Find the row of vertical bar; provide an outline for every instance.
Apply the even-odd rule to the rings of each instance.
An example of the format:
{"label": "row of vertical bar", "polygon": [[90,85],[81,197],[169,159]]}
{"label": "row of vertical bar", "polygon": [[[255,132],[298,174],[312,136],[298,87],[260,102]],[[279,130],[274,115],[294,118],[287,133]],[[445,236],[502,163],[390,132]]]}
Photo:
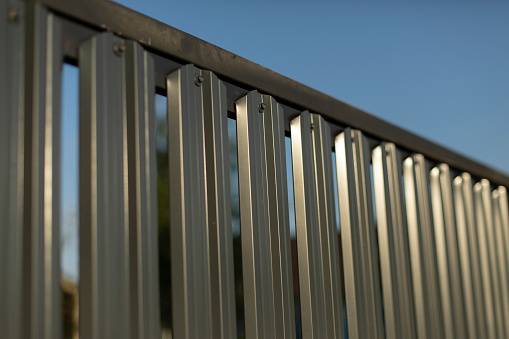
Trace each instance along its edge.
{"label": "row of vertical bar", "polygon": [[[344,326],[333,185],[338,184],[349,338],[430,338],[476,337],[503,338],[509,334],[509,220],[506,188],[493,188],[485,178],[474,185],[467,172],[453,178],[446,163],[432,168],[423,156],[415,153],[403,161],[396,145],[384,142],[372,151],[367,138],[360,130],[345,128],[334,140],[338,181],[333,183],[330,126],[321,116],[305,111],[291,121],[292,157],[296,213],[297,250],[303,335],[307,338],[344,338]],[[139,44],[106,33],[97,35],[80,45],[80,329],[82,337],[160,338],[157,252],[157,200],[154,105],[155,88],[153,59]],[[1,3],[0,29],[8,33],[0,52],[0,165],[0,229],[0,269],[8,277],[0,280],[0,335],[8,337],[61,338],[59,198],[60,109],[62,40],[58,19],[39,5],[10,1]],[[226,87],[213,73],[188,65],[167,76],[169,173],[173,328],[175,338],[235,338],[236,330],[226,98]],[[253,91],[236,102],[246,338],[296,338],[290,242],[284,113],[274,98]]]}
{"label": "row of vertical bar", "polygon": [[[345,129],[335,140],[342,223],[349,333],[353,337],[444,337],[467,336],[473,338],[486,330],[484,313],[475,311],[473,305],[483,301],[480,279],[464,282],[467,277],[480,270],[479,259],[467,250],[477,242],[470,240],[473,225],[471,183],[467,173],[452,180],[449,168],[444,163],[432,169],[427,160],[417,153],[403,161],[395,145],[385,142],[371,152],[367,139],[360,131]],[[283,115],[280,106],[270,97],[253,91],[236,103],[240,190],[246,336],[253,338],[272,336],[295,337],[289,245]],[[328,152],[332,149],[329,125],[318,115],[303,112],[291,122],[293,163],[302,323],[303,334],[307,337],[343,337],[343,324],[335,225],[333,221],[332,166]],[[197,87],[197,79],[204,72],[187,65],[168,78],[168,83],[169,113],[180,110],[179,120],[187,112],[194,124],[202,118],[204,96]],[[191,167],[203,167],[202,159],[210,159],[198,134],[204,127],[195,126],[196,131],[188,130],[188,146],[200,150]],[[181,321],[186,324],[201,323],[200,327],[188,327],[186,333],[203,327],[209,308],[199,314],[195,303]],[[377,209],[377,226],[374,220],[369,165],[372,159]],[[183,285],[174,288],[174,293],[197,289],[208,291],[209,286],[186,282],[183,278]],[[207,239],[194,236],[184,241],[179,237],[178,243],[206,245]],[[185,276],[208,260],[201,258],[179,273]],[[184,142],[169,141],[184,159],[190,151],[182,150]],[[174,312],[190,302],[189,298],[181,304],[174,300]],[[169,129],[184,123],[175,121],[169,123]],[[502,199],[497,192],[492,199],[498,204]],[[382,293],[384,302],[385,328],[382,317]],[[203,206],[215,200],[212,196],[202,202]],[[183,178],[185,170],[170,176]],[[499,214],[495,223],[502,224],[503,216]],[[193,227],[187,224],[179,232],[187,231]],[[189,200],[197,203],[201,199],[195,196]],[[176,220],[174,225],[184,225],[183,220]],[[204,275],[202,281],[216,281]],[[182,208],[182,203],[178,201],[173,208]],[[193,186],[186,194],[196,192]],[[204,256],[211,255],[205,249]],[[203,177],[199,172],[194,177]],[[174,259],[182,263],[185,259]]]}
{"label": "row of vertical bar", "polygon": [[[361,132],[346,128],[336,139],[336,152],[345,273],[346,304],[348,312],[349,336],[356,337],[441,337],[475,337],[486,335],[485,313],[477,310],[474,305],[483,303],[482,290],[478,275],[475,284],[471,271],[480,272],[476,238],[468,235],[474,230],[473,206],[471,181],[466,173],[456,178],[453,193],[453,182],[448,165],[441,164],[432,169],[428,161],[420,154],[412,155],[402,163],[400,154],[394,145],[385,143],[375,148],[371,158],[368,142]],[[316,145],[312,143],[308,130],[317,129],[306,111],[291,123],[299,266],[303,321],[303,332],[310,336],[324,334],[326,326],[321,319],[326,319],[327,309],[322,303],[323,285],[310,288],[324,270],[310,253],[316,253],[321,246],[316,234],[309,231],[310,220],[317,218],[315,209],[308,207],[316,204],[319,196],[314,179],[317,169],[309,159],[316,158]],[[495,261],[499,272],[497,277],[489,276],[490,281],[504,279],[507,267],[502,245],[505,234],[499,226],[497,232],[498,247],[493,250],[491,256],[500,260],[489,259],[491,267]],[[374,226],[369,167],[372,158],[373,164],[373,178],[375,186],[378,224]],[[385,327],[381,317],[380,278],[383,291]],[[500,206],[498,190],[493,193],[493,202]],[[402,204],[403,194],[401,183],[404,178],[406,204]],[[502,225],[502,214],[494,207],[495,214]],[[507,300],[499,286],[502,307]],[[484,215],[492,208],[484,202]],[[382,271],[381,277],[377,277],[378,264]],[[501,309],[496,312],[502,317],[506,314]],[[325,209],[320,215],[327,215]],[[305,225],[299,230],[299,223]]]}

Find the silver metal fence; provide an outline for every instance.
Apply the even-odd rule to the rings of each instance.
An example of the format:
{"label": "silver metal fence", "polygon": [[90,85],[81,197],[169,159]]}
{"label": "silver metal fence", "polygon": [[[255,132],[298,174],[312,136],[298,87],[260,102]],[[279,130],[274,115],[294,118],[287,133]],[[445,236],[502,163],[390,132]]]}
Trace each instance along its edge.
{"label": "silver metal fence", "polygon": [[[62,297],[60,276],[61,98],[62,64],[69,63],[79,66],[79,227],[80,231],[79,334],[81,338],[161,338],[159,270],[171,271],[172,337],[177,338],[236,338],[239,320],[234,261],[228,135],[228,117],[236,119],[242,266],[242,301],[246,338],[410,338],[509,338],[509,210],[507,192],[509,177],[239,57],[112,2],[48,0],[32,1],[0,0],[0,338],[62,338]],[[159,266],[158,196],[154,94],[167,96],[168,164],[168,201],[171,266]],[[289,206],[295,205],[296,253],[292,253]],[[292,170],[294,201],[288,200],[287,173]],[[292,163],[287,163],[285,137],[290,136]],[[335,216],[336,208],[340,216],[340,243]]]}

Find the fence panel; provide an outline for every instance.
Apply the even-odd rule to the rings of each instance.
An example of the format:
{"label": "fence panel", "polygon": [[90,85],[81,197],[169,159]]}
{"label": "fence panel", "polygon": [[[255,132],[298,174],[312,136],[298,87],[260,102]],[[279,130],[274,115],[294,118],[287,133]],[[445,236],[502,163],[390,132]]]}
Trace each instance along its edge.
{"label": "fence panel", "polygon": [[[0,338],[62,338],[61,241],[60,233],[61,73],[64,60],[80,68],[80,114],[79,121],[80,335],[84,338],[156,338],[161,337],[158,250],[157,193],[162,189],[169,195],[171,266],[173,333],[174,338],[237,338],[236,301],[227,117],[235,117],[237,126],[242,263],[246,338],[297,338],[292,266],[298,267],[303,337],[308,338],[344,338],[344,326],[340,264],[333,187],[338,186],[349,338],[506,338],[509,334],[509,212],[507,196],[509,176],[488,168],[232,54],[113,3],[48,0],[29,1],[3,0],[0,6],[0,206]],[[157,186],[156,141],[154,96],[156,91],[167,95],[169,186],[163,188]],[[288,202],[285,133],[291,132],[294,202]],[[297,254],[293,261],[291,253],[289,203],[295,203]],[[331,152],[333,136],[338,178],[334,184]],[[375,207],[373,203],[372,179],[375,187]]]}

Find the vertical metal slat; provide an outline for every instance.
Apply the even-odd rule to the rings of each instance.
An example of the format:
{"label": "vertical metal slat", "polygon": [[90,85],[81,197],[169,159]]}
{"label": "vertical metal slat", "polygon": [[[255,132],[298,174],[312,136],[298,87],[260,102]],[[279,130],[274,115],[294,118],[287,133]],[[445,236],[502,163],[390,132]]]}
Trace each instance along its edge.
{"label": "vertical metal slat", "polygon": [[270,337],[275,335],[275,326],[273,302],[272,274],[269,241],[270,233],[268,228],[269,222],[267,188],[265,184],[267,180],[266,159],[264,155],[263,122],[258,113],[261,107],[261,98],[257,92],[251,92],[236,102],[239,181],[239,190],[243,273],[245,320],[246,338]]}
{"label": "vertical metal slat", "polygon": [[229,153],[226,98],[226,87],[212,72],[203,70],[202,74],[204,79],[202,88],[203,102],[204,136],[206,159],[206,184],[207,196],[210,273],[213,338],[223,339],[236,338],[236,322],[234,273],[231,210],[231,199],[229,163]]}
{"label": "vertical metal slat", "polygon": [[344,338],[343,313],[343,304],[341,292],[341,285],[337,228],[335,222],[335,214],[332,166],[331,149],[332,151],[330,127],[320,115],[312,114],[311,117],[314,159],[316,180],[316,193],[318,205],[319,224],[321,249],[322,271],[322,280],[324,284],[325,310],[325,314],[327,334],[327,338]]}
{"label": "vertical metal slat", "polygon": [[[502,246],[506,251],[499,255],[503,256],[506,264],[506,270],[509,280],[509,206],[508,201],[507,190],[505,186],[500,186],[497,188],[498,194],[498,210],[500,222],[501,235],[502,241]],[[508,286],[506,283],[503,287],[507,293]],[[507,321],[505,325],[508,325]],[[507,312],[505,315],[507,316]]]}
{"label": "vertical metal slat", "polygon": [[321,250],[320,245],[320,232],[317,227],[319,220],[317,205],[314,160],[311,131],[311,120],[309,112],[304,112],[291,121],[291,136],[295,205],[296,233],[298,258],[301,313],[303,337],[310,338],[321,338],[326,337],[324,287],[321,280],[323,273],[322,263],[320,259]]}
{"label": "vertical metal slat", "polygon": [[129,339],[129,289],[128,242],[129,238],[128,193],[128,170],[126,102],[126,94],[124,90],[125,77],[124,70],[125,64],[124,41],[109,33],[105,33],[93,37],[81,45],[79,51],[80,73],[80,273],[80,335],[85,338],[120,337]]}
{"label": "vertical metal slat", "polygon": [[429,189],[429,166],[423,155],[415,154],[405,159],[403,164],[405,191],[405,195],[407,210],[408,231],[414,293],[414,301],[416,318],[417,334],[419,339],[432,338],[442,338],[442,313],[438,288],[438,277],[433,225],[431,217]]}
{"label": "vertical metal slat", "polygon": [[271,97],[267,95],[262,95],[262,101],[265,105],[263,112],[264,133],[267,168],[267,177],[270,227],[270,235],[274,298],[274,307],[276,326],[276,338],[296,338],[292,266],[288,201],[287,174],[286,165],[284,113],[280,105]]}
{"label": "vertical metal slat", "polygon": [[482,209],[483,223],[487,237],[487,244],[492,283],[495,312],[495,317],[497,328],[498,337],[502,338],[506,337],[505,331],[503,302],[502,298],[501,273],[499,270],[497,255],[497,244],[493,219],[492,193],[491,184],[487,179],[481,179],[481,193]]}
{"label": "vertical metal slat", "polygon": [[480,264],[484,297],[484,309],[486,313],[486,322],[488,338],[498,338],[497,327],[495,302],[489,252],[488,247],[488,237],[484,217],[484,211],[482,197],[482,184],[479,182],[474,185],[474,198],[476,222],[476,233],[478,241]]}
{"label": "vertical metal slat", "polygon": [[25,114],[24,154],[23,249],[23,308],[22,313],[26,323],[22,328],[22,336],[33,338],[60,338],[62,334],[61,325],[60,254],[60,136],[61,74],[63,58],[61,29],[58,19],[39,4],[26,4],[24,12],[19,14],[25,16],[25,51],[24,96]]}
{"label": "vertical metal slat", "polygon": [[208,215],[206,197],[206,191],[203,108],[201,72],[192,65],[187,65],[168,75],[167,79],[168,125],[168,134],[170,221],[173,335],[178,338],[212,338],[211,292],[209,286],[210,277],[209,262],[209,245],[207,237]]}
{"label": "vertical metal slat", "polygon": [[[293,327],[293,296],[291,280],[288,215],[287,208],[286,173],[282,171],[285,160],[283,123],[283,111],[270,96],[260,96],[255,90],[236,102],[239,169],[239,188],[242,246],[246,338],[266,338],[279,337],[292,338],[295,334]],[[273,265],[279,255],[282,263]]]}
{"label": "vertical metal slat", "polygon": [[493,227],[494,237],[496,244],[496,260],[499,274],[500,296],[503,314],[503,321],[505,333],[509,333],[509,284],[507,266],[507,261],[505,243],[504,235],[505,235],[502,224],[501,205],[499,200],[500,198],[500,191],[497,189],[492,192],[493,220]]}
{"label": "vertical metal slat", "polygon": [[186,65],[167,77],[170,185],[171,250],[172,256],[173,333],[176,337],[189,338],[233,338],[235,334],[235,318],[233,270],[233,254],[231,228],[230,191],[229,185],[226,98],[225,86],[210,72],[202,71],[192,65]]}
{"label": "vertical metal slat", "polygon": [[126,41],[125,72],[127,143],[129,207],[129,241],[130,281],[130,334],[132,338],[153,338],[160,337],[159,304],[158,253],[158,245],[157,234],[158,230],[157,215],[157,178],[155,136],[155,115],[154,100],[155,90],[153,61],[149,54],[138,44],[132,41]]}
{"label": "vertical metal slat", "polygon": [[376,207],[377,211],[377,223],[380,257],[380,261],[384,306],[384,314],[387,338],[416,338],[415,329],[414,304],[412,291],[409,249],[405,207],[403,203],[403,193],[401,185],[402,165],[401,155],[394,144],[384,142],[372,151]]}
{"label": "vertical metal slat", "polygon": [[0,271],[2,275],[0,282],[0,328],[4,336],[8,338],[19,338],[22,322],[21,304],[22,264],[23,205],[24,137],[24,66],[24,17],[20,18],[23,8],[23,1],[1,1],[0,6],[0,31],[3,36],[0,42],[0,104],[0,240]]}
{"label": "vertical metal slat", "polygon": [[356,338],[382,338],[384,334],[384,325],[383,325],[378,253],[373,212],[370,171],[370,152],[368,143],[361,131],[347,128],[335,138],[338,179],[338,187],[340,206],[344,265],[345,275],[346,305],[348,312],[348,321],[349,337]]}
{"label": "vertical metal slat", "polygon": [[500,186],[497,188],[499,196],[498,202],[499,204],[499,210],[501,221],[501,225],[503,233],[505,253],[505,257],[507,262],[508,267],[507,268],[509,274],[509,206],[508,201],[507,190],[505,186]]}
{"label": "vertical metal slat", "polygon": [[[463,173],[456,177],[453,182],[453,189],[455,205],[460,262],[463,285],[465,308],[468,329],[470,338],[474,338],[487,337],[487,333],[482,290],[482,283],[479,262],[479,252],[475,227],[475,214],[473,202],[473,189],[470,175],[467,173]],[[476,325],[471,325],[473,321]]]}
{"label": "vertical metal slat", "polygon": [[296,212],[296,222],[299,262],[303,331],[305,337],[313,337],[344,338],[342,303],[340,287],[339,257],[334,212],[334,206],[331,151],[330,128],[321,116],[306,111],[291,122],[293,163]]}
{"label": "vertical metal slat", "polygon": [[441,296],[443,316],[444,318],[444,331],[447,338],[459,337],[463,338],[467,337],[463,298],[456,225],[454,213],[454,206],[452,194],[452,183],[448,165],[444,164],[440,164],[432,169],[430,173],[432,204],[435,234],[435,239]]}

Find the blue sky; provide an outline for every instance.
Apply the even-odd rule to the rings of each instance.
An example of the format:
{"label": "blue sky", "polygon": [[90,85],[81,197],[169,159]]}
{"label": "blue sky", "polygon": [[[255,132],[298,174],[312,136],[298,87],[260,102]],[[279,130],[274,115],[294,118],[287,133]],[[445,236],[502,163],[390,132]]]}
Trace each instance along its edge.
{"label": "blue sky", "polygon": [[[317,1],[313,2],[287,1],[272,3],[265,1],[236,2],[232,1],[142,1],[124,0],[118,2],[332,96],[490,166],[509,173],[509,66],[509,3],[500,1],[375,1]],[[66,66],[64,74],[63,97],[63,186],[62,195],[64,228],[63,267],[65,275],[77,278],[77,259],[78,135],[77,112],[78,105],[77,68]]]}

